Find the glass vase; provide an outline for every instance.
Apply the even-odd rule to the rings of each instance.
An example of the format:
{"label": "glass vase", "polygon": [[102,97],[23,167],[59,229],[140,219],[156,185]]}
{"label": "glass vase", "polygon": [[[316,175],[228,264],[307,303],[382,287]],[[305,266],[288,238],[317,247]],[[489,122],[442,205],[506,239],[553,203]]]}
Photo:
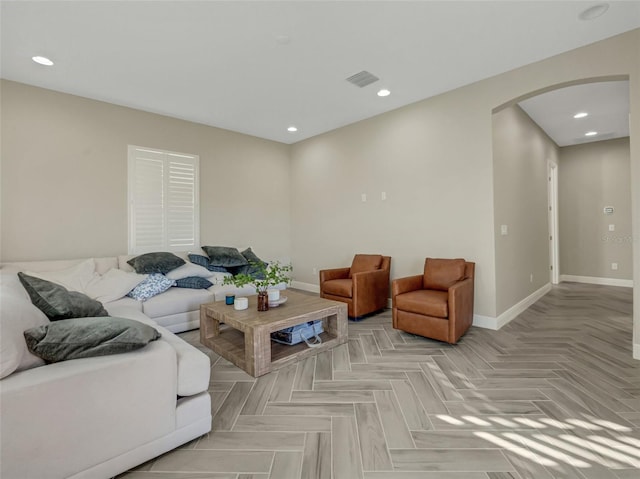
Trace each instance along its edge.
{"label": "glass vase", "polygon": [[268,311],[269,307],[268,300],[268,295],[266,291],[262,291],[258,293],[257,307],[258,311]]}

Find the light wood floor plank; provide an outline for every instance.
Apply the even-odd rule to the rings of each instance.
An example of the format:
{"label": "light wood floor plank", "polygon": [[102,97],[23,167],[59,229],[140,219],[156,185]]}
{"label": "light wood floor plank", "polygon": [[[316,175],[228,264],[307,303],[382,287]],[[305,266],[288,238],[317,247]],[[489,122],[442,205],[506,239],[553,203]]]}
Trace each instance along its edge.
{"label": "light wood floor plank", "polygon": [[332,431],[333,479],[358,479],[363,477],[362,462],[355,419],[352,417],[334,417],[332,423]]}
{"label": "light wood floor plank", "polygon": [[391,462],[382,425],[379,418],[377,408],[375,404],[360,403],[354,405],[355,409],[361,456],[364,470],[392,470]]}

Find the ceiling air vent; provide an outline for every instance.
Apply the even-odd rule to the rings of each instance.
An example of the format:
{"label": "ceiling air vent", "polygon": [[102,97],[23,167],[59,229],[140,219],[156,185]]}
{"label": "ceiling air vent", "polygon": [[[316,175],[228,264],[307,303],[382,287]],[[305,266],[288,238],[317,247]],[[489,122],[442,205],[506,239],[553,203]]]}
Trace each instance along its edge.
{"label": "ceiling air vent", "polygon": [[351,83],[361,88],[373,83],[379,80],[379,78],[369,72],[365,71],[360,72],[355,74],[347,78],[346,80]]}

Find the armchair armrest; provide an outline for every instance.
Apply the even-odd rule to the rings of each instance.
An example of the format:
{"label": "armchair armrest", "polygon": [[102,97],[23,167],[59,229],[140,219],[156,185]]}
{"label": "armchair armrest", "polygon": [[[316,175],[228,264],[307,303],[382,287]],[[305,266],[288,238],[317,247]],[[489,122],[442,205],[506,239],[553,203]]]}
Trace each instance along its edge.
{"label": "armchair armrest", "polygon": [[392,298],[395,298],[397,295],[416,290],[422,289],[423,283],[423,275],[417,275],[413,276],[394,279],[392,282]]}
{"label": "armchair armrest", "polygon": [[347,279],[350,270],[349,266],[345,268],[339,268],[320,270],[319,272],[320,286],[323,282],[336,279]]}
{"label": "armchair armrest", "polygon": [[460,337],[456,332],[466,331],[471,325],[473,321],[474,289],[474,282],[473,278],[467,278],[451,286],[448,291],[449,314],[450,322],[449,320],[450,337]]}
{"label": "armchair armrest", "polygon": [[389,290],[389,272],[386,270],[373,270],[371,271],[357,273],[352,276],[354,296],[356,296],[356,291],[362,292],[364,290],[375,290],[375,294],[382,294],[387,297]]}

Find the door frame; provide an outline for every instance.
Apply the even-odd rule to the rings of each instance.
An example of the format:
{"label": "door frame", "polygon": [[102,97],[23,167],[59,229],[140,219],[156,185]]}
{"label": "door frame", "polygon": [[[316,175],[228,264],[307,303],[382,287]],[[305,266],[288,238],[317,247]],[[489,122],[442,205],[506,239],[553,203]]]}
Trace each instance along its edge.
{"label": "door frame", "polygon": [[548,208],[549,236],[550,274],[550,280],[552,284],[559,284],[559,225],[558,202],[558,164],[548,158]]}

